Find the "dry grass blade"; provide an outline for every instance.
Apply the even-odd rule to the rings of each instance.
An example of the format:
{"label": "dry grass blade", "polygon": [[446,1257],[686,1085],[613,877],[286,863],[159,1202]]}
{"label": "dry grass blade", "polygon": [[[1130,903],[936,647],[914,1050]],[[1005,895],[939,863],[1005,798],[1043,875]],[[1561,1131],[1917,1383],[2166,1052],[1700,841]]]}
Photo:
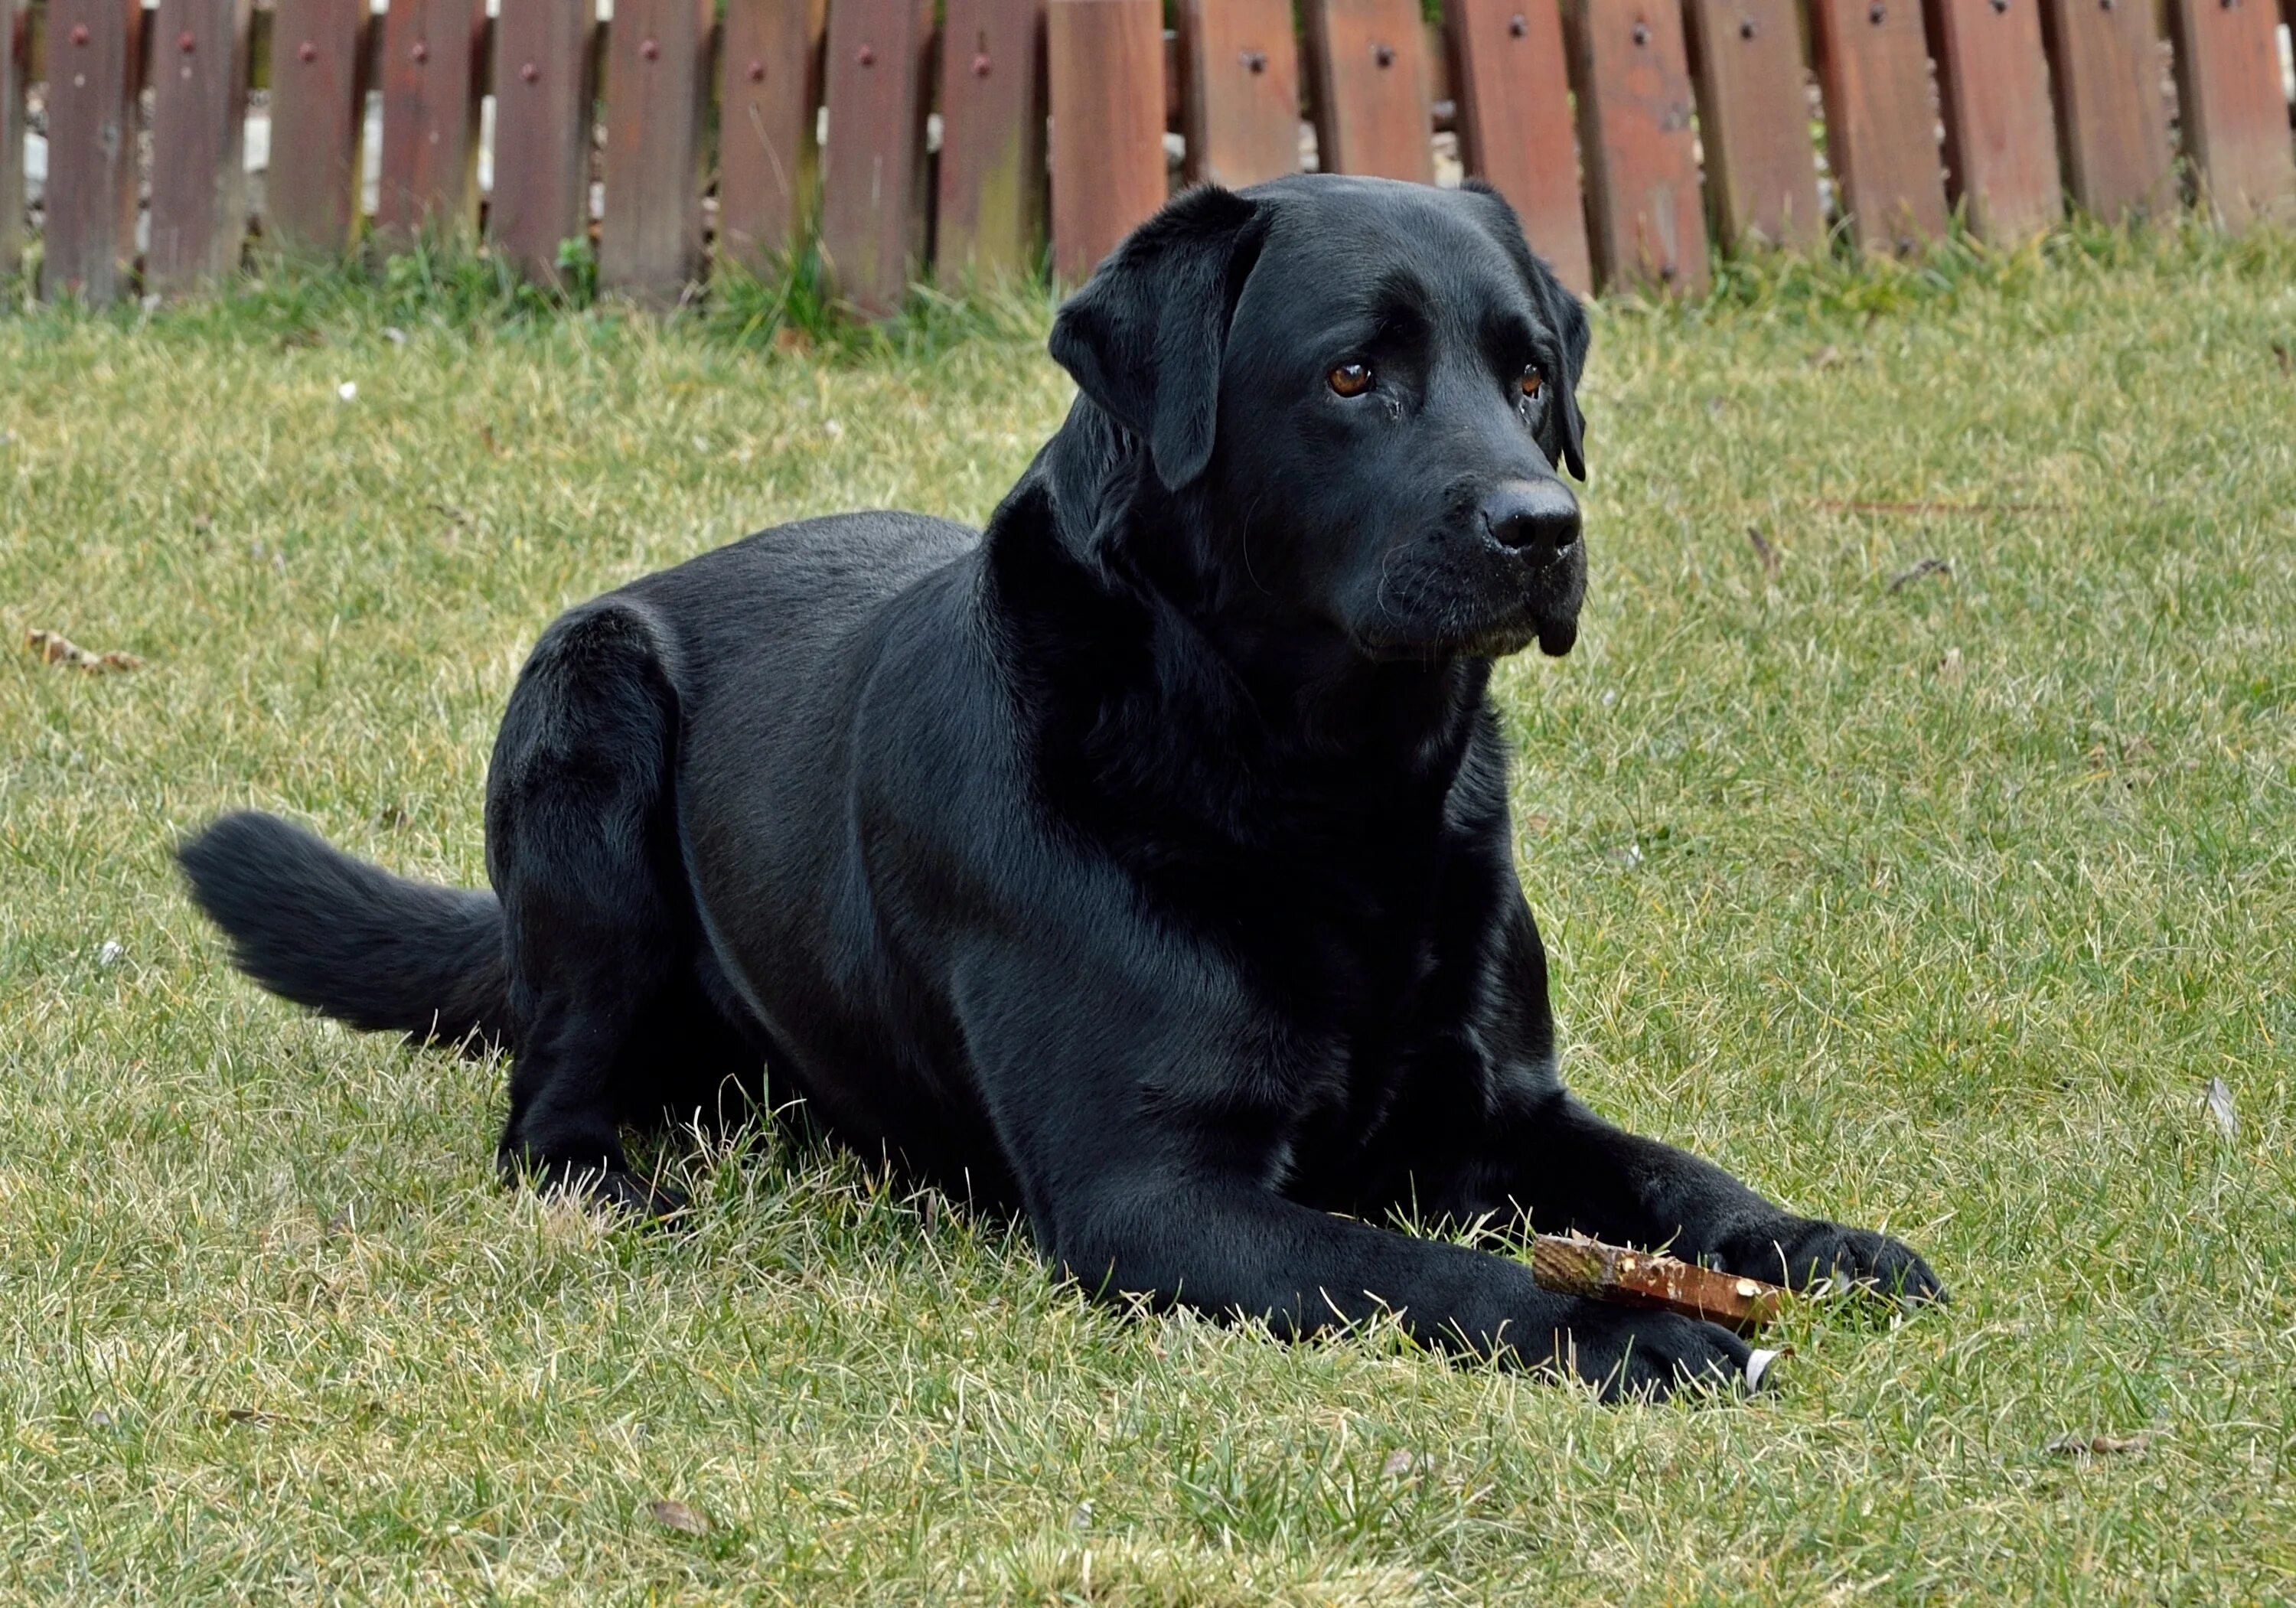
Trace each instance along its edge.
{"label": "dry grass blade", "polygon": [[2059,1437],[2047,1443],[2046,1449],[2053,1455],[2068,1456],[2122,1456],[2141,1453],[2161,1437],[2161,1431],[2144,1431],[2127,1436],[2114,1436],[2102,1433]]}
{"label": "dry grass blade", "polygon": [[2211,1078],[2208,1084],[2205,1097],[2206,1109],[2220,1134],[2227,1139],[2237,1137],[2239,1131],[2239,1120],[2233,1095],[2229,1088],[2220,1078]]}
{"label": "dry grass blade", "polygon": [[1892,578],[1886,588],[1893,595],[1916,581],[1931,575],[1950,578],[1954,573],[1952,562],[1948,559],[1932,555],[1923,557],[1914,565]]}

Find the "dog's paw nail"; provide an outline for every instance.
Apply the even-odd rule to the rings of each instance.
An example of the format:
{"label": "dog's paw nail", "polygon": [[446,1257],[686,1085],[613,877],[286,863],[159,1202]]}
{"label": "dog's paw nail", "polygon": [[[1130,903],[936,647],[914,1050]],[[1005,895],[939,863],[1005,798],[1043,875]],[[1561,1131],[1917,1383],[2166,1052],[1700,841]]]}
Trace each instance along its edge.
{"label": "dog's paw nail", "polygon": [[1784,1354],[1780,1350],[1757,1349],[1751,1351],[1745,1365],[1745,1377],[1749,1391],[1759,1391],[1772,1365]]}

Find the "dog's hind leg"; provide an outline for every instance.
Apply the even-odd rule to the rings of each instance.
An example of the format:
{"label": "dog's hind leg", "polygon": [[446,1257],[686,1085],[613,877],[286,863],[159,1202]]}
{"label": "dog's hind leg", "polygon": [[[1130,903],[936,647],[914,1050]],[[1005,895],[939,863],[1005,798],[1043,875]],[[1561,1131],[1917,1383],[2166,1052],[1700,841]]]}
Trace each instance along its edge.
{"label": "dog's hind leg", "polygon": [[514,1026],[509,1114],[498,1153],[506,1172],[529,1171],[543,1187],[579,1187],[642,1213],[659,1213],[676,1202],[631,1174],[619,1138],[619,1116],[633,1104],[626,1079],[650,1060],[638,1040],[660,998],[688,973],[693,927],[670,800],[678,726],[676,693],[654,625],[640,607],[613,599],[568,614],[545,632],[519,679],[498,736],[487,782],[488,870],[504,906],[510,1006]]}

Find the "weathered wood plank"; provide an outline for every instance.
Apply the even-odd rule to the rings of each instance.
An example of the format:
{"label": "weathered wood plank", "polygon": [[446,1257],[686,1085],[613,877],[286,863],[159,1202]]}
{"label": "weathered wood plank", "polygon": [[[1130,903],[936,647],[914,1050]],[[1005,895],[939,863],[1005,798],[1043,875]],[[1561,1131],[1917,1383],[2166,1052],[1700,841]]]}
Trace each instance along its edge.
{"label": "weathered wood plank", "polygon": [[935,250],[936,271],[945,282],[1013,280],[1032,271],[1043,246],[1046,192],[1046,76],[1044,59],[1045,0],[947,0],[941,56],[941,137]]}
{"label": "weathered wood plank", "polygon": [[2277,19],[2270,0],[2169,0],[2185,148],[2198,175],[2202,203],[2223,227],[2238,232],[2256,223],[2296,221],[2296,151],[2292,151],[2288,103],[2283,94],[2276,32]]}
{"label": "weathered wood plank", "polygon": [[604,198],[599,240],[599,283],[642,299],[662,303],[676,300],[700,270],[701,250],[701,143],[711,0],[619,0],[606,46]]}
{"label": "weathered wood plank", "polygon": [[1826,226],[1816,188],[1816,160],[1810,139],[1796,0],[1685,0],[1688,33],[1697,87],[1709,199],[1718,236],[1726,247],[1757,242],[1812,251],[1822,245]]}
{"label": "weathered wood plank", "polygon": [[1702,200],[1695,154],[1692,95],[1681,13],[1674,4],[1644,0],[1575,0],[1580,142],[1585,157],[1595,267],[1604,289],[1632,285],[1690,295],[1704,290],[1710,272]]}
{"label": "weathered wood plank", "polygon": [[731,259],[758,271],[767,270],[800,239],[817,191],[819,162],[816,112],[821,98],[821,46],[826,11],[822,0],[727,0],[720,78],[718,250]]}
{"label": "weathered wood plank", "polygon": [[1323,171],[1367,175],[1432,183],[1432,117],[1426,38],[1416,0],[1306,0],[1304,8],[1319,166]]}
{"label": "weathered wood plank", "polygon": [[452,235],[472,233],[477,220],[476,154],[480,103],[479,46],[486,21],[483,0],[393,0],[383,19],[380,80],[382,97],[381,156],[376,226],[387,243],[404,246],[426,232]]}
{"label": "weathered wood plank", "polygon": [[2040,0],[1929,0],[1946,134],[1945,152],[1952,200],[1962,206],[1976,236],[1998,245],[2020,242],[2055,224],[2062,217],[2062,182],[2041,31]]}
{"label": "weathered wood plank", "polygon": [[245,236],[246,214],[243,154],[250,0],[160,0],[152,68],[153,154],[145,285],[155,294],[176,293],[235,269]]}
{"label": "weathered wood plank", "polygon": [[1160,0],[1048,0],[1047,45],[1052,119],[1051,166],[1054,269],[1062,284],[1078,285],[1128,233],[1158,209],[1166,199],[1164,57]]}
{"label": "weathered wood plank", "polygon": [[1300,73],[1290,0],[1186,0],[1182,9],[1183,125],[1188,178],[1239,188],[1299,170],[1300,161]]}
{"label": "weathered wood plank", "polygon": [[108,303],[130,286],[136,198],[135,127],[133,84],[143,12],[135,0],[56,0],[48,17],[52,44],[47,74],[48,165],[41,292],[49,300],[74,293],[94,306]]}
{"label": "weathered wood plank", "polygon": [[1456,79],[1456,121],[1464,168],[1498,188],[1520,216],[1528,239],[1568,288],[1581,295],[1592,292],[1593,281],[1561,14],[1556,0],[1446,0],[1445,15]]}
{"label": "weathered wood plank", "polygon": [[501,0],[492,54],[495,106],[492,184],[485,226],[489,242],[529,277],[548,283],[557,281],[562,242],[587,240],[589,160],[592,139],[594,10],[591,0]]}
{"label": "weathered wood plank", "polygon": [[363,0],[278,0],[272,28],[271,146],[265,182],[264,234],[266,244],[292,254],[333,260],[348,251],[356,219],[365,78],[367,8]]}
{"label": "weathered wood plank", "polygon": [[2093,216],[2114,224],[2135,213],[2158,214],[2176,204],[2173,163],[2161,82],[2160,45],[2153,7],[2143,0],[2042,0],[2044,29],[2068,185],[2077,202]]}
{"label": "weathered wood plank", "polygon": [[1915,0],[1809,0],[1810,24],[1824,104],[1829,160],[1857,239],[1867,250],[1907,251],[1946,232],[1948,216],[1923,18]]}
{"label": "weathered wood plank", "polygon": [[925,65],[931,16],[914,0],[838,0],[829,14],[826,78],[828,145],[824,155],[821,250],[836,291],[865,313],[882,316],[898,308],[924,250],[924,127],[927,107]]}

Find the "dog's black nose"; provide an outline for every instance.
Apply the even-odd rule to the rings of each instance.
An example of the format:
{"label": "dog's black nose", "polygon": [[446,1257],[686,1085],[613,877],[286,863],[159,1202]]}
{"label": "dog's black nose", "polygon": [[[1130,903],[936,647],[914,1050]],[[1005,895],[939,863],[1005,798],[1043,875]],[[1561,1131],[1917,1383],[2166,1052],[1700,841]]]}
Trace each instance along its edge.
{"label": "dog's black nose", "polygon": [[1482,504],[1481,515],[1486,529],[1496,542],[1535,559],[1549,559],[1568,551],[1579,537],[1579,511],[1575,496],[1557,480],[1512,480],[1498,487]]}

